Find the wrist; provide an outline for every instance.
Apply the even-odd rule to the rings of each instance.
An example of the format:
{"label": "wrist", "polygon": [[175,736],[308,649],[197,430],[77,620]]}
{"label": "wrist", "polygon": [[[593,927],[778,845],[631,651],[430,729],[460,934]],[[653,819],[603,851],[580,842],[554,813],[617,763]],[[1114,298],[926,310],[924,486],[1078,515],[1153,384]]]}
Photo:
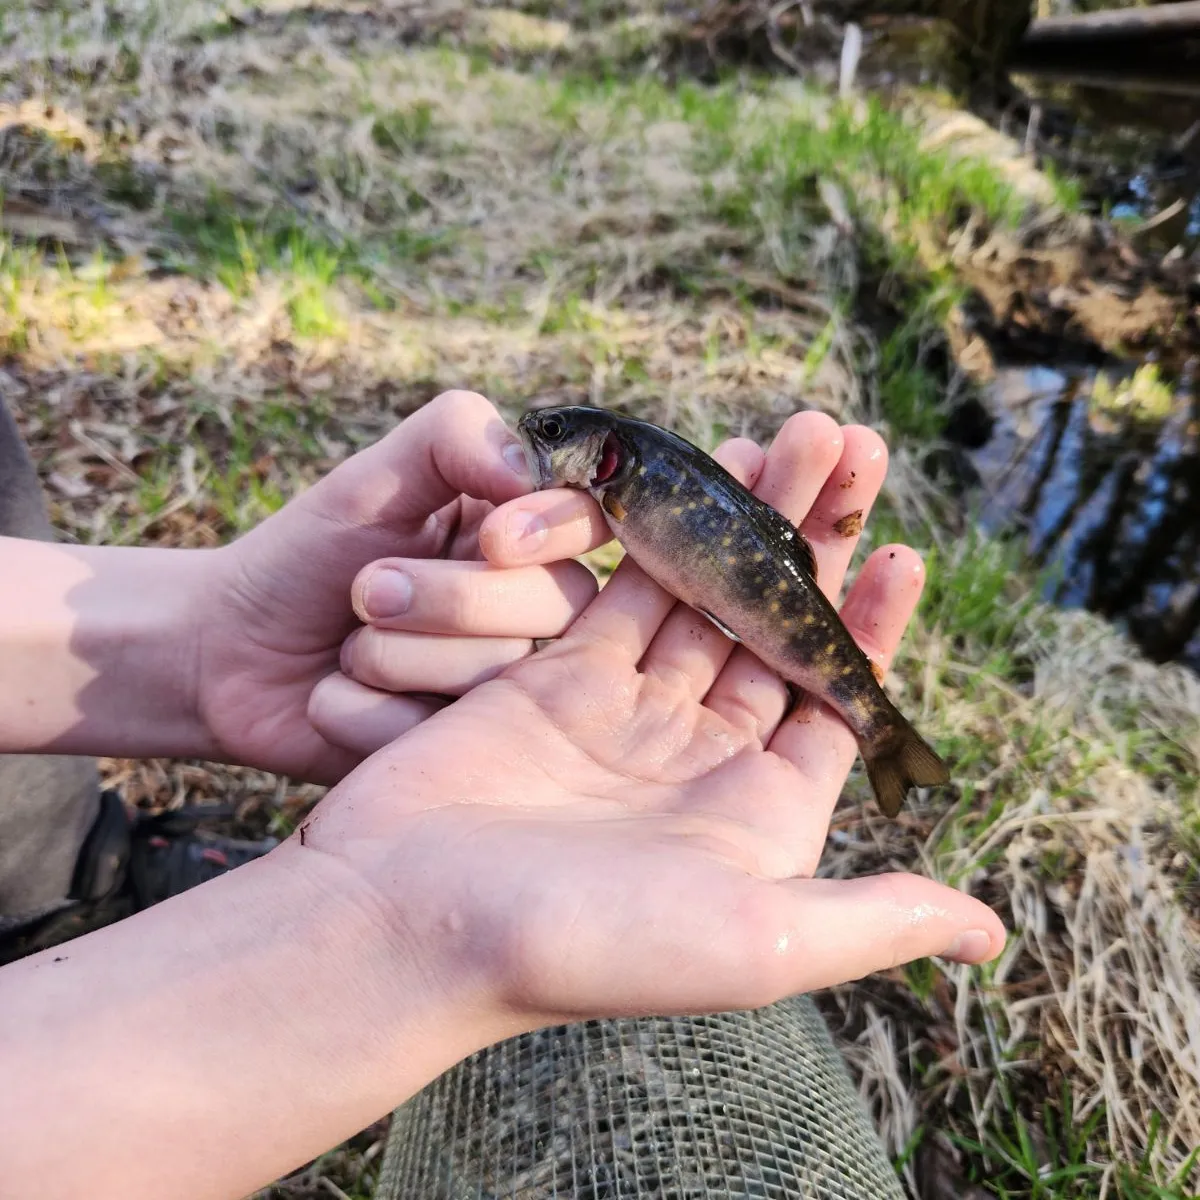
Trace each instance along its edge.
{"label": "wrist", "polygon": [[[377,1120],[463,1057],[502,1035],[481,1012],[475,989],[454,983],[434,947],[411,947],[396,937],[396,921],[342,857],[313,850],[293,838],[270,854],[114,925],[6,968],[0,1003],[0,1050],[15,1084],[0,1097],[0,1154],[17,1192],[105,1196],[178,1194],[187,1179],[197,1195],[247,1195]],[[112,1079],[126,1077],[126,1086],[113,1090]]]}
{"label": "wrist", "polygon": [[295,836],[262,861],[284,874],[313,917],[300,941],[312,939],[305,956],[326,973],[329,988],[342,992],[354,991],[352,1006],[344,1010],[349,1024],[369,1032],[372,1049],[367,1071],[383,1089],[380,1100],[390,1109],[469,1054],[518,1031],[510,1013],[499,1003],[486,958],[464,943],[464,932],[451,917],[432,926],[406,911],[404,896],[392,897],[367,882],[347,855],[314,849]]}
{"label": "wrist", "polygon": [[196,697],[197,663],[204,577],[213,552],[77,546],[3,539],[4,576],[15,581],[0,600],[0,704],[4,705],[0,751],[137,756],[166,755],[203,756],[210,742],[198,716]]}

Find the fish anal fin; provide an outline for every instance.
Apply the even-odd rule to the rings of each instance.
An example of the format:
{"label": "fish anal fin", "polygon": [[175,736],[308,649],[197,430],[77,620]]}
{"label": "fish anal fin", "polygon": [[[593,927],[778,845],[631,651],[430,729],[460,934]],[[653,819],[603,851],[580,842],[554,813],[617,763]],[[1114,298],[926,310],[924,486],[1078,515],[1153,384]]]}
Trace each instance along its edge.
{"label": "fish anal fin", "polygon": [[883,745],[869,750],[865,748],[863,755],[869,779],[880,809],[887,817],[895,817],[899,812],[910,789],[915,786],[927,787],[943,785],[950,782],[950,774],[944,762],[908,723],[904,722]]}
{"label": "fish anal fin", "polygon": [[704,609],[699,609],[702,615],[706,617],[711,623],[727,637],[735,643],[740,643],[742,640],[719,619],[709,611]]}

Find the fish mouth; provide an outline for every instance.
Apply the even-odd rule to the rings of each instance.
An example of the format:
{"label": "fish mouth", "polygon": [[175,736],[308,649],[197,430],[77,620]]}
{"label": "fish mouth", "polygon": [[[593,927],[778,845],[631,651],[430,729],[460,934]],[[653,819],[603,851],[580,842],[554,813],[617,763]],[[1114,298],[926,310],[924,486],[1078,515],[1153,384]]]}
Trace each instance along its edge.
{"label": "fish mouth", "polygon": [[528,472],[533,482],[534,490],[541,490],[554,486],[555,482],[549,453],[533,439],[523,419],[518,426],[518,435]]}

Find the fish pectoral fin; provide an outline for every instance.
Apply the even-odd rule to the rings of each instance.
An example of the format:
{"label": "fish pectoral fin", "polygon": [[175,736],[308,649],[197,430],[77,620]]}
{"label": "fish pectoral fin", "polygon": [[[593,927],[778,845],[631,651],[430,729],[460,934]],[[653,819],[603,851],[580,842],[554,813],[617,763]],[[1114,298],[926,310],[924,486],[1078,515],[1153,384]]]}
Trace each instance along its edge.
{"label": "fish pectoral fin", "polygon": [[624,522],[629,514],[617,496],[610,491],[605,491],[601,501],[602,507],[618,522]]}
{"label": "fish pectoral fin", "polygon": [[740,643],[742,640],[721,621],[709,611],[704,609],[698,609],[702,614],[727,637],[735,643]]}

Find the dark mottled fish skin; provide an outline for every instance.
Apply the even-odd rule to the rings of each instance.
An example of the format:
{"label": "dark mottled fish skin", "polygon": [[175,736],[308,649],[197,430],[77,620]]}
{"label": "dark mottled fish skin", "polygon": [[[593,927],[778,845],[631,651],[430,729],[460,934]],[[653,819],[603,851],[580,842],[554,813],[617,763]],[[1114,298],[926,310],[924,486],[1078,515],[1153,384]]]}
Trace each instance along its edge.
{"label": "dark mottled fish skin", "polygon": [[785,679],[830,703],[854,732],[881,810],[894,817],[911,785],[932,786],[950,781],[946,767],[884,694],[867,659],[816,582],[810,548],[788,521],[752,494],[704,452],[666,429],[594,408],[573,406],[531,411],[522,418],[519,429],[536,487],[571,486],[588,490],[600,503],[612,532],[644,571],[680,600],[710,615]]}

